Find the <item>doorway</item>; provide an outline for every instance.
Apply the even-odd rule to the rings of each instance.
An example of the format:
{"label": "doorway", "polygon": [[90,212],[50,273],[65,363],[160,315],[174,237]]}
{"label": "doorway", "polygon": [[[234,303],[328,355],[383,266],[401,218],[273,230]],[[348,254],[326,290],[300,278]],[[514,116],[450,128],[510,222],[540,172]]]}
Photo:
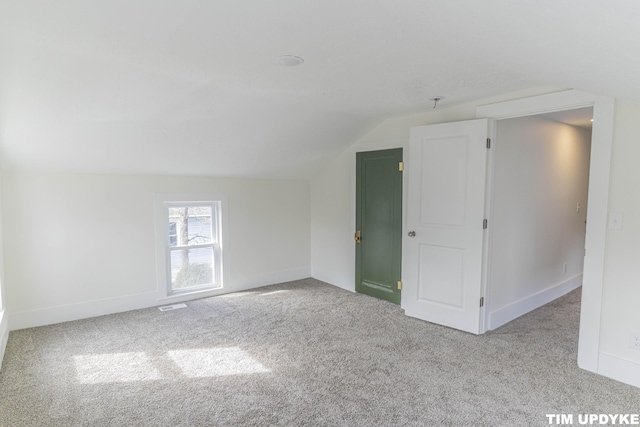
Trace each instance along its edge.
{"label": "doorway", "polygon": [[613,136],[615,99],[574,90],[567,90],[549,94],[479,106],[476,110],[476,116],[498,120],[529,115],[568,110],[584,107],[593,106],[593,119],[589,184],[586,236],[586,252],[584,260],[580,326],[578,349],[578,365],[583,369],[599,373],[601,319],[604,269],[609,191],[610,167]]}
{"label": "doorway", "polygon": [[[491,140],[495,141],[494,120],[477,119],[411,128],[409,176],[407,235],[404,248],[406,259],[403,269],[406,282],[403,306],[407,315],[473,333],[483,333],[487,330],[486,317],[488,311],[485,303],[490,239],[483,229],[489,231],[493,228],[490,193],[485,191],[484,163],[492,164]],[[534,291],[509,302],[499,314],[505,323],[560,296],[579,285],[580,276],[554,287],[547,292]],[[601,175],[598,153],[608,142],[600,137],[594,125],[593,138],[594,156],[591,156],[591,167],[587,175],[591,178]],[[578,99],[587,98],[583,105],[573,105],[562,108],[542,108],[537,112],[531,105],[531,100],[526,100],[525,110],[516,117],[532,116],[551,111],[565,111],[588,105],[588,98],[578,93]],[[589,224],[593,224],[593,199],[598,210],[602,208],[600,195],[593,197],[594,187],[589,186]],[[505,106],[508,116],[502,117],[490,110],[488,115],[496,120],[514,118],[514,101]],[[580,206],[573,205],[584,214],[586,199],[583,194]],[[587,283],[589,261],[585,260],[584,277]],[[526,247],[528,243],[516,240],[514,244]],[[589,227],[586,242],[579,245],[589,247]],[[559,100],[555,95],[547,105]],[[595,190],[603,188],[596,180]],[[584,237],[584,218],[580,226]],[[490,137],[484,148],[487,131]],[[563,261],[561,265],[578,263]],[[583,310],[588,299],[583,298]]]}
{"label": "doorway", "polygon": [[487,330],[495,329],[566,294],[582,285],[585,245],[591,138],[592,107],[501,120],[496,123],[496,138],[492,145],[493,157],[490,214],[487,294]]}
{"label": "doorway", "polygon": [[362,293],[399,304],[401,300],[402,226],[402,169],[403,148],[356,153],[356,232],[355,236],[356,248],[356,292]]}

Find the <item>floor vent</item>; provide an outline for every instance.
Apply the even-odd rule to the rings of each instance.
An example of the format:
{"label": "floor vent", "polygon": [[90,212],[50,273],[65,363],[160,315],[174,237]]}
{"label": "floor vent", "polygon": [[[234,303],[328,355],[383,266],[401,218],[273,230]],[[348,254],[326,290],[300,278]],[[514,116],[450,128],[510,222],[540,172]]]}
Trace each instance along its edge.
{"label": "floor vent", "polygon": [[165,312],[163,311],[168,311],[177,309],[182,308],[186,308],[187,306],[187,305],[183,303],[179,303],[179,304],[164,306],[159,307],[159,310]]}

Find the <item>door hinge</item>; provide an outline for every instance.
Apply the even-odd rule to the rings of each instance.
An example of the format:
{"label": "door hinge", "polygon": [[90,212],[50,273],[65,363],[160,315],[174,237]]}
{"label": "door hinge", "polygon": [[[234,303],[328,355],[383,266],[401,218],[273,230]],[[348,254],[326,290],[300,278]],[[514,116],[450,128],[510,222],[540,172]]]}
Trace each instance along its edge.
{"label": "door hinge", "polygon": [[398,280],[397,285],[398,290],[402,290],[402,281],[399,281]]}
{"label": "door hinge", "polygon": [[398,167],[399,171],[404,171],[404,163],[402,160],[400,163],[399,161]]}
{"label": "door hinge", "polygon": [[480,300],[480,307],[483,307],[484,305],[484,297],[481,297]]}
{"label": "door hinge", "polygon": [[483,221],[483,229],[487,229],[488,227],[488,221],[489,220],[485,219]]}
{"label": "door hinge", "polygon": [[486,148],[489,149],[491,148],[491,140],[492,139],[488,138],[486,140]]}

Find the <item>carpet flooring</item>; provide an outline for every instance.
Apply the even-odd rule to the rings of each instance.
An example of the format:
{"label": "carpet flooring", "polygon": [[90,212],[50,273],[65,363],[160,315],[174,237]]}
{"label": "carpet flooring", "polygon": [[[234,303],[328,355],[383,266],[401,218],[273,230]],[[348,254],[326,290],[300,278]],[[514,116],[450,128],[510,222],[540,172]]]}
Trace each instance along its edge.
{"label": "carpet flooring", "polygon": [[188,302],[186,308],[163,312],[153,308],[11,332],[0,377],[0,426],[446,426],[549,426],[545,414],[636,413],[640,410],[640,389],[578,369],[576,361],[580,290],[571,293],[492,332],[476,336],[407,317],[399,306],[359,294],[353,294],[310,278],[244,292]]}

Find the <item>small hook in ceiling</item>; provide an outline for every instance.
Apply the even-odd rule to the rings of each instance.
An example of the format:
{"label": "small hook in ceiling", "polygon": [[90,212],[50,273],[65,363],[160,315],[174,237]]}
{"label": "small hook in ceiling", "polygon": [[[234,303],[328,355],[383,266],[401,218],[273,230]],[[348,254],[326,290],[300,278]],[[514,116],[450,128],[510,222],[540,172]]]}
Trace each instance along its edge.
{"label": "small hook in ceiling", "polygon": [[440,101],[445,98],[442,96],[436,96],[438,97],[430,98],[430,100],[434,102],[433,109],[435,110],[439,101]]}

